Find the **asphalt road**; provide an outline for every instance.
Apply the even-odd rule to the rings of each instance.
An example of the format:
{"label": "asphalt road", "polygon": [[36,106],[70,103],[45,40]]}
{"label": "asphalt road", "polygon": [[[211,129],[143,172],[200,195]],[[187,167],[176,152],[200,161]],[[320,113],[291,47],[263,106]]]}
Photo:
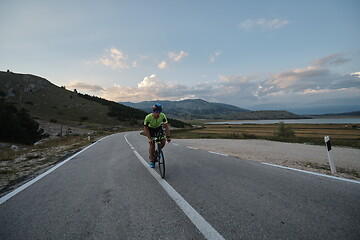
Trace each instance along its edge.
{"label": "asphalt road", "polygon": [[203,233],[191,220],[194,211],[222,237],[226,239],[360,239],[360,184],[343,181],[269,166],[259,163],[216,154],[171,143],[165,147],[166,171],[166,183],[173,188],[192,209],[182,209],[167,192],[134,152],[135,150],[143,159],[147,159],[147,139],[135,132],[112,135],[95,144],[63,165],[0,205],[0,239],[186,239],[205,239]]}

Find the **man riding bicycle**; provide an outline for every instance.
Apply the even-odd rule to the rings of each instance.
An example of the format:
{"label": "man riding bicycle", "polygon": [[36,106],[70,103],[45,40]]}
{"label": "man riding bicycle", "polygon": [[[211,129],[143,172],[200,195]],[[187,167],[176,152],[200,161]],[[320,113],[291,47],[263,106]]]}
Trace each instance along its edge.
{"label": "man riding bicycle", "polygon": [[[155,149],[155,141],[154,141],[156,136],[160,136],[161,143],[160,146],[161,150],[165,145],[166,141],[165,138],[169,142],[171,141],[170,134],[170,130],[167,119],[164,113],[162,113],[162,108],[161,104],[154,104],[153,107],[153,113],[148,114],[145,118],[144,121],[144,131],[149,140],[149,149],[150,167],[153,168],[155,167],[155,163],[153,157]],[[166,138],[163,130],[163,125],[165,128],[166,134]]]}

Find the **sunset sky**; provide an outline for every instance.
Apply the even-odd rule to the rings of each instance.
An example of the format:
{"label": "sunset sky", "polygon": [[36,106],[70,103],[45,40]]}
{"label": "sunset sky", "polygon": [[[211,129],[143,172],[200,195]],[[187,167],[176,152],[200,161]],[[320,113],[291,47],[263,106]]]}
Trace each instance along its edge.
{"label": "sunset sky", "polygon": [[253,110],[287,110],[300,114],[360,111],[360,0],[328,0],[276,1],[179,0],[75,1],[36,1],[0,0],[0,70],[34,74],[45,78],[58,86],[120,102],[130,101],[137,102],[148,100],[180,100],[199,97],[207,101],[225,103]]}

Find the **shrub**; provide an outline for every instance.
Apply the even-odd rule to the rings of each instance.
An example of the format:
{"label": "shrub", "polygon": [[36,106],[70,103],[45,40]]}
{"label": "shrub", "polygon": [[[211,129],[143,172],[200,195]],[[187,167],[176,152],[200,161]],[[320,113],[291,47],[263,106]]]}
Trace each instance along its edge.
{"label": "shrub", "polygon": [[240,134],[236,133],[231,133],[227,135],[227,138],[232,139],[238,139],[242,138]]}
{"label": "shrub", "polygon": [[6,102],[0,99],[0,139],[7,141],[28,144],[32,144],[40,140],[43,136],[43,129],[39,129],[39,125],[29,114],[25,109],[21,109],[19,112],[14,105]]}
{"label": "shrub", "polygon": [[291,127],[285,126],[284,122],[280,122],[278,125],[278,127],[274,134],[277,137],[294,137],[295,135],[295,134]]}
{"label": "shrub", "polygon": [[80,120],[81,122],[86,121],[90,119],[86,116],[83,116],[83,118],[82,116]]}
{"label": "shrub", "polygon": [[257,139],[257,136],[253,134],[247,133],[242,133],[243,138],[246,139]]}

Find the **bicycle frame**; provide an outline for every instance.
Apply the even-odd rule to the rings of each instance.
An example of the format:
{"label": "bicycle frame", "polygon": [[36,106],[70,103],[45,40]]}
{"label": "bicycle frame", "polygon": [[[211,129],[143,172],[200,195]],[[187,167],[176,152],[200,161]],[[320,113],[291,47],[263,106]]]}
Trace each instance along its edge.
{"label": "bicycle frame", "polygon": [[163,136],[161,133],[156,136],[155,138],[156,148],[154,152],[154,159],[155,163],[158,162],[159,170],[160,170],[160,174],[161,178],[164,178],[165,176],[165,161],[163,152],[161,148],[161,141],[164,140],[160,138]]}

